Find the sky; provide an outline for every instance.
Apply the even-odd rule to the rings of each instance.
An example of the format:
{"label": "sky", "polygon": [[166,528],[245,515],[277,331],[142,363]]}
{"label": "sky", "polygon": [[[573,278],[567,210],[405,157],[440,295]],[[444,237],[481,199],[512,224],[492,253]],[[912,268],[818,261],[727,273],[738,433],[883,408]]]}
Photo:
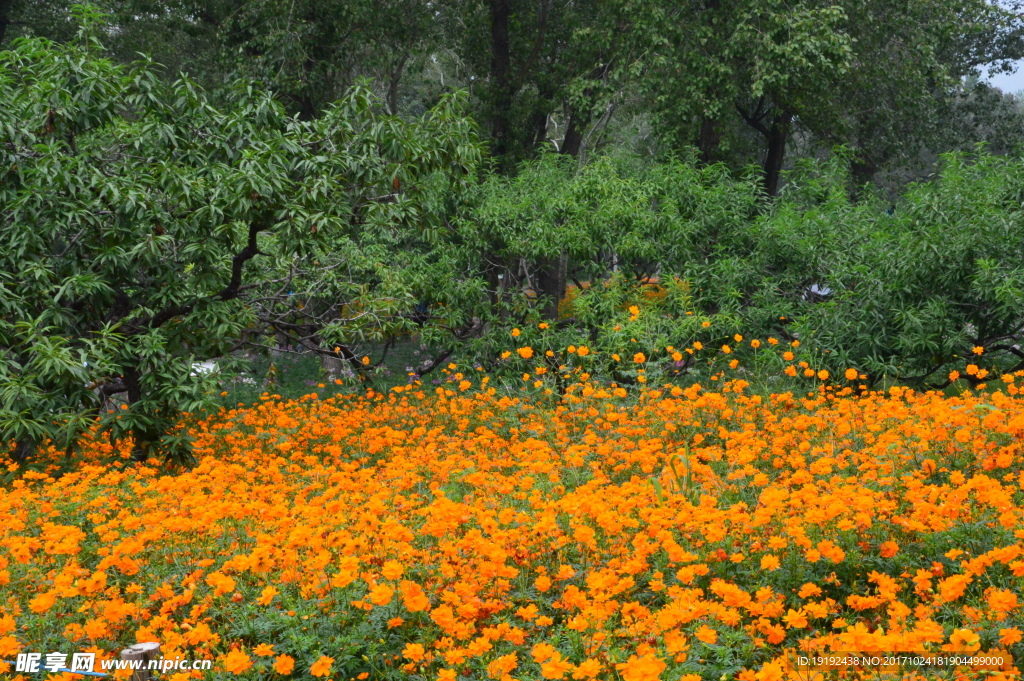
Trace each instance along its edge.
{"label": "sky", "polygon": [[1016,64],[1017,67],[1016,72],[1008,74],[999,74],[991,77],[983,71],[981,79],[1000,89],[1008,93],[1014,93],[1024,90],[1024,61],[1018,61]]}

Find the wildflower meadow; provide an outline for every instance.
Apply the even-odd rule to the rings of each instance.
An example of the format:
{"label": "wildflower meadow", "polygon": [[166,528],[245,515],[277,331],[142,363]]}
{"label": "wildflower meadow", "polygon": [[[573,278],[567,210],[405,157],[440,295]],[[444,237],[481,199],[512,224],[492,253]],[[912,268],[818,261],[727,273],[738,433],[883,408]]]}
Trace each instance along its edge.
{"label": "wildflower meadow", "polygon": [[1008,76],[1024,59],[1024,0],[704,0],[387,0],[94,0],[0,0],[0,679],[15,681],[925,681],[1022,681],[1024,644],[1024,90],[1002,92],[981,74]]}
{"label": "wildflower meadow", "polygon": [[[163,678],[344,679],[599,679],[688,681],[853,678],[1019,678],[1024,647],[1020,594],[1024,581],[1024,469],[1021,464],[1024,406],[1017,397],[1020,374],[1002,376],[1001,390],[950,395],[899,388],[872,392],[809,376],[808,392],[757,394],[735,373],[690,386],[629,390],[578,376],[559,396],[531,381],[511,390],[450,364],[444,385],[428,388],[418,383],[359,394],[329,394],[324,384],[297,400],[264,393],[255,404],[226,408],[188,425],[199,463],[178,474],[131,460],[130,447],[91,439],[73,471],[53,465],[23,472],[0,495],[4,522],[0,531],[0,660],[26,649],[80,649],[108,659],[133,642],[160,642],[163,656],[214,660],[213,670],[170,673]],[[974,660],[971,664],[822,667],[800,666],[801,655],[852,654]]]}

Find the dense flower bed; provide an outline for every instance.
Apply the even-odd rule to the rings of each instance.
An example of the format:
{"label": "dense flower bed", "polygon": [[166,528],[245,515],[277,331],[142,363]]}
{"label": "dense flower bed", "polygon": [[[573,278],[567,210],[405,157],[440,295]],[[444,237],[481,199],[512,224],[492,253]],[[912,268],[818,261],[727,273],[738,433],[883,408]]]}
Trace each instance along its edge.
{"label": "dense flower bed", "polygon": [[[135,641],[160,641],[164,657],[216,658],[213,676],[433,679],[744,679],[817,678],[792,666],[800,651],[1005,652],[1023,658],[1021,589],[1024,585],[1024,471],[1021,450],[1024,410],[1011,383],[1008,395],[946,397],[900,390],[851,397],[823,389],[807,397],[748,395],[741,380],[707,389],[650,390],[628,401],[603,388],[577,385],[560,404],[513,398],[462,382],[459,390],[399,388],[388,394],[281,401],[268,394],[256,407],[225,411],[193,428],[200,465],[176,476],[133,464],[100,440],[90,444],[91,462],[58,479],[26,471],[0,498],[0,660],[22,651],[91,650],[108,657]],[[1012,678],[1012,664],[987,678]]]}

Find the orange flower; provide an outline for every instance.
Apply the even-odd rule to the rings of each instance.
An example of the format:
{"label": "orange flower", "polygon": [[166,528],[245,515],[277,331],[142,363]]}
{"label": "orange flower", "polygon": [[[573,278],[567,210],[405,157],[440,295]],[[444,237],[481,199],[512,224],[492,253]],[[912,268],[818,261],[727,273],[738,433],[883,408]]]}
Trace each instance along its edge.
{"label": "orange flower", "polygon": [[32,612],[39,614],[46,613],[54,604],[56,600],[56,593],[52,592],[46,592],[37,596],[30,601],[29,608]]}
{"label": "orange flower", "polygon": [[798,596],[805,599],[815,597],[821,594],[822,590],[818,586],[809,582],[802,585],[798,593]]}
{"label": "orange flower", "polygon": [[496,658],[487,665],[487,673],[490,679],[501,679],[516,669],[518,665],[517,653],[513,652]]}
{"label": "orange flower", "polygon": [[330,675],[334,659],[328,656],[320,656],[311,666],[310,671],[311,675],[318,677],[324,677]]}
{"label": "orange flower", "polygon": [[276,673],[282,675],[290,675],[294,669],[295,661],[291,656],[283,654],[275,658],[273,668]]}
{"label": "orange flower", "polygon": [[266,606],[270,604],[274,597],[280,593],[279,590],[272,586],[268,586],[263,589],[260,596],[257,600],[257,603],[262,606]]}
{"label": "orange flower", "polygon": [[404,580],[400,584],[400,588],[404,606],[411,612],[425,611],[429,609],[430,603],[421,586],[415,582]]}
{"label": "orange flower", "polygon": [[572,674],[572,678],[581,681],[587,679],[595,679],[602,672],[602,665],[597,659],[588,659],[576,666]]}
{"label": "orange flower", "polygon": [[258,656],[265,657],[273,656],[274,652],[273,645],[264,643],[258,645],[253,649],[253,653]]}
{"label": "orange flower", "polygon": [[15,637],[10,635],[0,638],[0,657],[10,657],[21,651],[22,647]]}
{"label": "orange flower", "polygon": [[765,664],[753,677],[758,681],[780,681],[785,678],[785,674],[781,665],[777,663],[771,662]]}
{"label": "orange flower", "polygon": [[640,657],[633,655],[624,663],[617,664],[616,668],[620,673],[624,681],[658,681],[661,673],[668,667],[661,659],[651,653]]}
{"label": "orange flower", "polygon": [[712,645],[717,642],[718,632],[706,625],[701,625],[694,633],[695,638],[708,645]]}
{"label": "orange flower", "polygon": [[233,650],[227,654],[223,660],[225,670],[233,674],[238,675],[243,673],[253,667],[253,662],[248,655],[240,650]]}
{"label": "orange flower", "polygon": [[379,606],[384,606],[390,603],[394,594],[394,590],[385,584],[379,584],[372,586],[367,597],[369,601]]}
{"label": "orange flower", "polygon": [[544,679],[559,679],[569,672],[573,670],[573,664],[563,660],[558,657],[541,665],[541,674]]}
{"label": "orange flower", "polygon": [[808,626],[809,621],[805,612],[801,609],[796,611],[789,609],[787,613],[783,618],[784,623],[787,625],[787,628],[803,628]]}
{"label": "orange flower", "polygon": [[1018,627],[999,629],[999,641],[1001,645],[1008,647],[1024,640],[1024,634]]}
{"label": "orange flower", "polygon": [[425,658],[425,649],[423,645],[416,643],[410,643],[405,646],[402,653],[405,658],[415,662],[419,662]]}
{"label": "orange flower", "polygon": [[517,352],[523,359],[529,359],[533,357],[534,353],[533,349],[530,346],[524,347],[518,349]]}

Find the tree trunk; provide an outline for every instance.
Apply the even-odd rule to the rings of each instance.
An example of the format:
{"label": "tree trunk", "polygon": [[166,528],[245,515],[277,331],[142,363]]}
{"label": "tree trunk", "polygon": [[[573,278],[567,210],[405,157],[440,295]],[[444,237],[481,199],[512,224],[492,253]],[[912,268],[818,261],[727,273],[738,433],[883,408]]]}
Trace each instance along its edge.
{"label": "tree trunk", "polygon": [[11,454],[12,460],[17,464],[22,464],[26,462],[32,454],[36,451],[38,444],[35,438],[26,436],[16,440],[16,445]]}
{"label": "tree trunk", "polygon": [[389,115],[397,115],[398,111],[398,102],[399,86],[402,75],[409,56],[407,52],[402,55],[397,65],[390,75],[389,84],[386,99],[386,103]]}
{"label": "tree trunk", "polygon": [[567,253],[563,250],[560,255],[539,261],[536,278],[537,294],[545,297],[542,313],[547,320],[557,320],[559,302],[565,297],[567,285],[567,270],[568,258]]}
{"label": "tree trunk", "polygon": [[767,147],[764,165],[764,188],[767,195],[773,197],[777,195],[779,181],[781,174],[792,115],[790,112],[783,111],[774,117],[767,139]]}
{"label": "tree trunk", "polygon": [[583,139],[583,131],[586,127],[586,123],[580,120],[576,113],[570,115],[569,121],[560,151],[560,153],[576,157],[579,153]]}
{"label": "tree trunk", "polygon": [[0,0],[0,46],[3,43],[7,28],[11,23],[11,14],[16,1],[17,0]]}
{"label": "tree trunk", "polygon": [[547,140],[548,120],[548,112],[539,110],[534,113],[532,118],[533,124],[528,132],[527,149],[536,149],[544,145]]}
{"label": "tree trunk", "polygon": [[[137,462],[146,462],[155,442],[159,440],[160,434],[150,427],[138,426],[132,429],[133,446],[132,459]],[[130,406],[142,401],[141,382],[141,374],[135,367],[127,367],[124,371],[123,381],[127,389],[127,398]]]}
{"label": "tree trunk", "polygon": [[490,0],[491,42],[491,67],[492,105],[491,130],[493,141],[493,155],[502,162],[508,150],[508,132],[511,103],[511,95],[509,78],[510,60],[509,23],[510,13],[509,0]]}
{"label": "tree trunk", "polygon": [[709,118],[704,118],[702,121],[696,144],[699,151],[699,159],[702,164],[710,164],[714,162],[715,154],[720,143],[721,137],[720,127],[717,122]]}

